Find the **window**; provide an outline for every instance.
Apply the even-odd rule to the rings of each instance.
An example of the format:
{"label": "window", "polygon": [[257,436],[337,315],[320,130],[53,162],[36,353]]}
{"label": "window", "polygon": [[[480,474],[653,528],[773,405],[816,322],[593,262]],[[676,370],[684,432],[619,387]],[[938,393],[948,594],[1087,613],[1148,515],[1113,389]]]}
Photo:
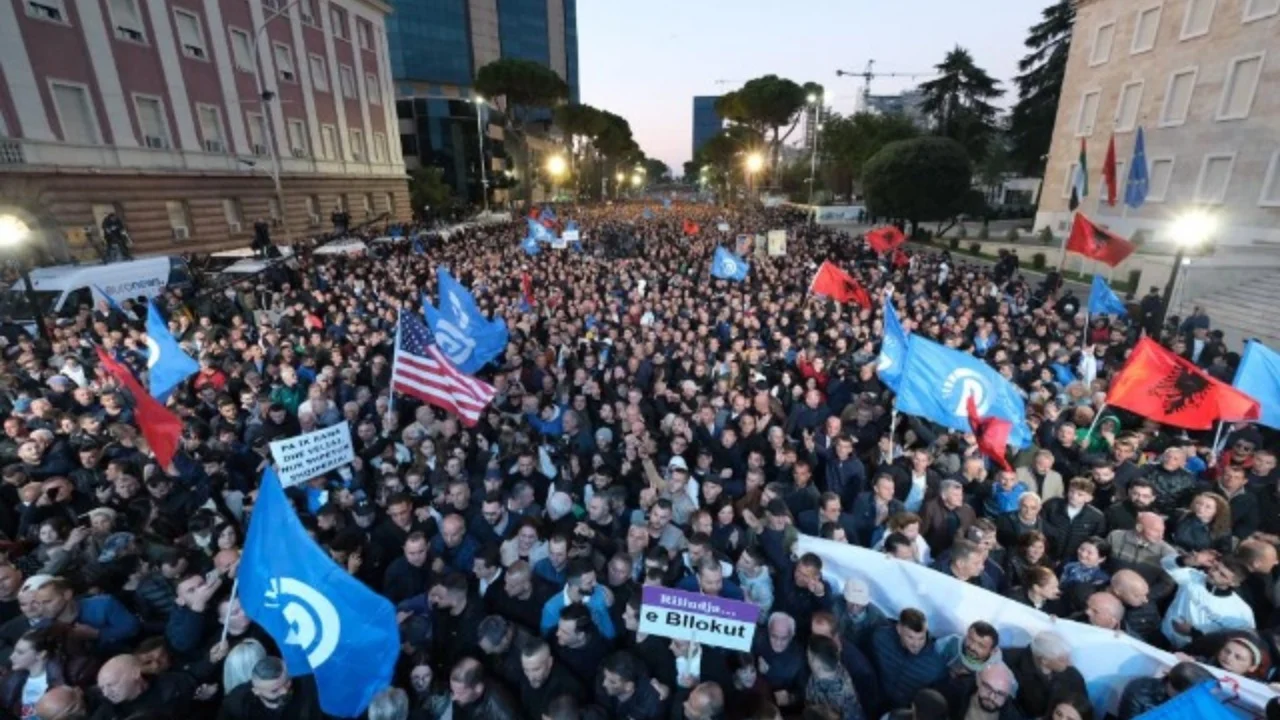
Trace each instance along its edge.
{"label": "window", "polygon": [[204,152],[219,153],[227,152],[227,143],[225,137],[222,133],[222,114],[216,105],[196,105],[196,114],[200,120],[200,137],[204,139]]}
{"label": "window", "polygon": [[1131,54],[1137,54],[1152,50],[1155,46],[1157,39],[1162,10],[1162,5],[1156,5],[1138,11],[1136,19],[1131,49]]}
{"label": "window", "polygon": [[381,96],[380,89],[376,75],[367,72],[366,77],[366,93],[369,103],[373,105],[381,105]]}
{"label": "window", "polygon": [[174,9],[174,16],[179,41],[183,54],[190,58],[206,60],[207,56],[200,19],[197,15],[180,9]]}
{"label": "window", "polygon": [[384,193],[384,200],[386,211],[394,217],[395,211],[394,195],[391,193]]}
{"label": "window", "polygon": [[314,4],[313,0],[301,0],[298,4],[301,19],[303,23],[314,27],[317,26],[317,18],[315,12]]}
{"label": "window", "polygon": [[1089,66],[1095,66],[1103,64],[1109,61],[1115,32],[1115,23],[1111,22],[1097,27],[1094,34],[1093,43],[1090,53]]}
{"label": "window", "polygon": [[236,68],[243,71],[254,72],[255,64],[252,51],[252,45],[249,34],[243,30],[232,28],[229,32],[233,60]]}
{"label": "window", "polygon": [[171,145],[162,98],[152,96],[134,95],[134,100],[139,128],[143,137],[143,143],[146,147],[154,149],[163,149],[171,147]]}
{"label": "window", "polygon": [[1230,61],[1217,114],[1216,120],[1234,120],[1247,118],[1251,109],[1265,57],[1263,53],[1236,58]]}
{"label": "window", "polygon": [[1075,179],[1078,163],[1072,162],[1068,168],[1064,181],[1061,197],[1064,199],[1070,198]]}
{"label": "window", "polygon": [[65,143],[80,145],[97,145],[102,143],[102,137],[91,102],[88,87],[79,84],[51,81],[50,86],[56,112],[62,131],[62,138]]}
{"label": "window", "polygon": [[69,24],[67,13],[64,4],[64,0],[26,0],[26,14],[30,17],[61,24]]}
{"label": "window", "polygon": [[122,40],[140,43],[146,43],[145,28],[137,0],[111,0],[109,5],[110,19],[114,29],[115,36]]}
{"label": "window", "polygon": [[1217,0],[1189,0],[1187,6],[1179,40],[1186,40],[1207,34],[1211,26]]}
{"label": "window", "polygon": [[358,19],[356,24],[359,46],[366,51],[372,49],[371,34],[371,29],[368,23]]}
{"label": "window", "polygon": [[353,160],[360,162],[364,161],[364,141],[363,132],[359,129],[352,129],[350,132],[351,155]]}
{"label": "window", "polygon": [[1280,13],[1280,0],[1245,0],[1243,22],[1247,23],[1275,15]]}
{"label": "window", "polygon": [[373,159],[375,163],[383,163],[387,162],[387,149],[386,136],[382,133],[373,133]]}
{"label": "window", "polygon": [[349,99],[355,99],[356,95],[354,75],[354,71],[350,66],[344,65],[340,65],[340,77],[341,89],[343,97]]}
{"label": "window", "polygon": [[1207,154],[1203,161],[1196,188],[1194,200],[1198,203],[1221,204],[1225,198],[1233,168],[1235,157],[1234,153]]}
{"label": "window", "polygon": [[337,137],[336,128],[332,125],[322,125],[321,129],[322,157],[327,160],[332,160],[337,158]]}
{"label": "window", "polygon": [[348,39],[348,30],[346,20],[346,15],[344,11],[332,5],[329,6],[330,15],[330,21],[331,31],[335,38],[344,39]]}
{"label": "window", "polygon": [[1092,135],[1097,113],[1100,95],[1100,91],[1089,91],[1082,97],[1077,117],[1076,128],[1076,137]]}
{"label": "window", "polygon": [[1134,81],[1122,86],[1117,103],[1115,122],[1115,132],[1128,132],[1135,129],[1138,117],[1144,86],[1144,81]]}
{"label": "window", "polygon": [[1259,205],[1266,207],[1280,207],[1280,170],[1280,150],[1272,154],[1259,199]]}
{"label": "window", "polygon": [[274,56],[277,72],[277,77],[283,82],[291,83],[296,82],[296,76],[292,53],[289,46],[281,43],[275,43],[273,46]]}
{"label": "window", "polygon": [[327,69],[324,57],[314,53],[309,55],[310,70],[313,86],[317,91],[326,92],[329,90]]}
{"label": "window", "polygon": [[242,203],[239,198],[226,198],[222,201],[225,219],[232,232],[237,232],[240,230],[243,216]]}
{"label": "window", "polygon": [[1159,126],[1164,127],[1182,125],[1187,118],[1196,80],[1198,75],[1198,68],[1190,68],[1174,72],[1170,77],[1161,112]]}
{"label": "window", "polygon": [[264,115],[257,113],[247,113],[247,120],[249,135],[249,139],[252,153],[257,156],[265,156],[267,153],[266,142],[266,128]]}
{"label": "window", "polygon": [[303,120],[299,119],[290,119],[288,122],[288,135],[291,154],[295,157],[301,158],[308,156],[305,128]]}
{"label": "window", "polygon": [[180,200],[169,200],[165,204],[170,226],[173,232],[175,240],[185,240],[189,238],[191,226],[189,209],[186,201]]}
{"label": "window", "polygon": [[1175,165],[1175,158],[1151,158],[1149,162],[1149,180],[1147,202],[1163,202],[1166,198],[1171,182]]}

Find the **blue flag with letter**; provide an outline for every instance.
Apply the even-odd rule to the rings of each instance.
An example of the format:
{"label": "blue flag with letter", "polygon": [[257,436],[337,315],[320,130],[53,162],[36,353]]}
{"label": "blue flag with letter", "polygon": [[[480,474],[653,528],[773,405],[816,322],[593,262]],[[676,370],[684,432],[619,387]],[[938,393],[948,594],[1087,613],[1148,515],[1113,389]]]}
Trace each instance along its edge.
{"label": "blue flag with letter", "polygon": [[532,236],[527,236],[521,243],[521,247],[529,256],[536,256],[542,251],[537,240]]}
{"label": "blue flag with letter", "polygon": [[1261,407],[1260,418],[1255,422],[1273,428],[1280,429],[1280,355],[1257,340],[1250,340],[1247,344],[1234,379],[1233,386],[1257,400]]}
{"label": "blue flag with letter", "polygon": [[528,226],[528,236],[537,242],[550,242],[555,238],[550,230],[540,223],[531,219],[527,220]]}
{"label": "blue flag with letter", "polygon": [[540,214],[540,219],[548,220],[552,222],[556,222],[557,217],[553,209],[549,206],[544,206]]}
{"label": "blue flag with letter", "polygon": [[745,280],[750,269],[750,265],[742,258],[730,252],[721,246],[717,246],[714,255],[711,271],[711,275],[716,278],[741,282]]}
{"label": "blue flag with letter", "polygon": [[1127,316],[1127,311],[1124,303],[1102,278],[1095,275],[1093,279],[1088,304],[1088,314],[1093,315],[1104,315]]}
{"label": "blue flag with letter", "polygon": [[1125,204],[1131,208],[1136,209],[1145,203],[1149,189],[1149,170],[1145,150],[1144,130],[1138,126],[1136,134],[1134,151],[1129,168],[1124,200]]}
{"label": "blue flag with letter", "polygon": [[973,397],[980,417],[993,416],[1012,422],[1009,445],[1022,448],[1031,444],[1032,434],[1026,422],[1024,401],[1014,387],[995,370],[973,355],[949,348],[913,334],[908,340],[900,385],[897,391],[896,407],[901,412],[920,416],[953,430],[970,431],[966,400]]}
{"label": "blue flag with letter", "polygon": [[176,387],[193,374],[199,371],[199,364],[184,352],[169,331],[165,321],[156,308],[153,302],[149,301],[146,328],[146,343],[148,348],[149,390],[150,394],[159,401],[164,402]]}
{"label": "blue flag with letter", "polygon": [[908,337],[902,327],[892,302],[892,296],[886,292],[884,300],[883,340],[877,362],[877,373],[881,380],[891,389],[898,393],[900,387],[908,341]]}
{"label": "blue flag with letter", "polygon": [[254,506],[239,570],[239,599],[244,612],[276,641],[291,676],[314,674],[323,713],[339,717],[357,717],[366,709],[374,695],[389,686],[401,648],[394,606],[335,563],[308,535],[281,486],[273,468],[265,470],[258,498]]}
{"label": "blue flag with letter", "polygon": [[490,321],[481,314],[471,293],[442,267],[437,267],[439,310],[426,301],[422,306],[429,327],[436,336],[437,343],[448,359],[464,373],[473,374],[495,357],[504,352],[510,336],[505,322],[501,319]]}

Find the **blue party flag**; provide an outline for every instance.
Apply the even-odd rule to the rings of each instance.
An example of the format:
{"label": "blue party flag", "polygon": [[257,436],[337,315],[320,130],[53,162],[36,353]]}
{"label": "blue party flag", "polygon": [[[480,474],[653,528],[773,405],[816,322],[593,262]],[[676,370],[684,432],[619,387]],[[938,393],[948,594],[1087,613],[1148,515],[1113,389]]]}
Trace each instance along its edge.
{"label": "blue party flag", "polygon": [[654,218],[654,214],[650,208],[646,207],[643,212],[643,218],[647,220]]}
{"label": "blue party flag", "polygon": [[750,264],[740,257],[730,252],[723,247],[717,246],[714,255],[711,271],[711,275],[716,278],[741,282],[745,280],[750,270]]}
{"label": "blue party flag", "polygon": [[109,294],[99,286],[95,284],[92,287],[94,291],[99,297],[107,302],[110,310],[117,312],[127,318],[133,318],[132,314],[127,311]]}
{"label": "blue party flag", "polygon": [[501,319],[490,321],[479,311],[473,295],[443,267],[437,267],[439,310],[425,301],[423,305],[424,315],[438,345],[452,363],[465,373],[474,374],[490,361],[505,351],[510,336],[505,322]]}
{"label": "blue party flag", "polygon": [[148,302],[148,315],[146,325],[146,343],[148,348],[149,388],[150,395],[163,403],[176,387],[200,369],[199,364],[184,352],[168,330],[167,324],[156,308],[153,302]]}
{"label": "blue party flag", "polygon": [[1094,275],[1088,303],[1088,313],[1093,316],[1103,315],[1127,316],[1127,311],[1124,303],[1102,278]]}
{"label": "blue party flag", "polygon": [[1260,405],[1261,413],[1257,423],[1273,428],[1280,429],[1280,355],[1257,340],[1250,340],[1246,346],[1234,379],[1233,386],[1257,400]]}
{"label": "blue party flag", "polygon": [[877,362],[877,374],[887,387],[897,392],[900,386],[908,343],[908,337],[903,329],[893,304],[891,294],[886,291],[883,303],[884,334]]}
{"label": "blue party flag", "polygon": [[1149,190],[1149,170],[1145,150],[1145,141],[1143,128],[1137,127],[1134,151],[1131,161],[1126,185],[1124,202],[1131,208],[1137,209],[1145,203]]}

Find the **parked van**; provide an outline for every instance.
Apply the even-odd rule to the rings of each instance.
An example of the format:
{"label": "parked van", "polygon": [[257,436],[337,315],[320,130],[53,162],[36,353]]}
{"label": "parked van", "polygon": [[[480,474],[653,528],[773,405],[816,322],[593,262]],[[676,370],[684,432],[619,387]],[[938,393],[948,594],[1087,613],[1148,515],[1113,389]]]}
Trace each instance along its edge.
{"label": "parked van", "polygon": [[54,266],[31,269],[30,274],[36,302],[35,314],[29,307],[23,282],[19,280],[5,294],[3,305],[6,319],[12,322],[31,322],[35,316],[71,317],[76,314],[81,306],[94,306],[101,292],[117,302],[140,297],[153,298],[167,288],[192,288],[193,281],[186,261],[180,257],[161,256],[114,263]]}

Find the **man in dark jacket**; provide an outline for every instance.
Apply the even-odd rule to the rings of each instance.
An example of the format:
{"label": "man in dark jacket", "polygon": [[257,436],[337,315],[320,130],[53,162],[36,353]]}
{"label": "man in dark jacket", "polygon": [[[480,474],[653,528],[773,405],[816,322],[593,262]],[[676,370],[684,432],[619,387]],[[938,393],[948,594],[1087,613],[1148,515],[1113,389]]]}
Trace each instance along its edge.
{"label": "man in dark jacket", "polygon": [[958,532],[968,528],[977,519],[974,510],[964,502],[962,483],[953,479],[946,479],[940,483],[938,496],[925,503],[921,515],[921,533],[935,555],[940,555],[950,548]]}
{"label": "man in dark jacket", "polygon": [[1050,702],[1052,698],[1071,695],[1088,696],[1081,672],[1071,665],[1070,648],[1065,639],[1055,632],[1045,631],[1036,635],[1028,647],[1011,649],[1005,652],[1005,660],[1017,681],[1016,701],[1023,714],[1029,717],[1045,717],[1051,713]]}
{"label": "man in dark jacket", "polygon": [[1197,491],[1197,483],[1195,477],[1185,469],[1186,461],[1185,451],[1180,447],[1170,447],[1164,451],[1159,464],[1150,466],[1146,471],[1144,477],[1151,483],[1156,495],[1155,510],[1161,514],[1168,516],[1175,510],[1187,506],[1191,498]]}
{"label": "man in dark jacket", "polygon": [[917,692],[944,679],[947,672],[946,662],[936,646],[936,640],[929,636],[926,616],[919,609],[907,608],[902,611],[897,622],[884,624],[873,632],[870,643],[871,657],[876,666],[879,677],[886,680],[884,688],[886,699],[891,709],[908,708]]}
{"label": "man in dark jacket", "polygon": [[1043,514],[1044,531],[1049,545],[1046,552],[1057,564],[1075,559],[1078,546],[1088,538],[1105,534],[1105,519],[1101,511],[1091,504],[1094,487],[1093,482],[1085,478],[1074,478],[1068,484],[1066,498],[1054,498],[1045,503]]}
{"label": "man in dark jacket", "polygon": [[503,720],[520,716],[517,706],[500,685],[488,679],[480,662],[471,657],[464,657],[453,666],[449,679],[449,683],[453,698],[452,715],[455,720]]}
{"label": "man in dark jacket", "polygon": [[556,662],[547,643],[540,638],[530,636],[525,638],[520,649],[521,675],[517,688],[521,708],[529,720],[541,720],[541,712],[553,699],[562,695],[570,695],[580,701],[585,699],[583,686],[564,665]]}
{"label": "man in dark jacket", "polygon": [[324,717],[319,706],[319,698],[313,677],[304,675],[293,680],[288,676],[283,661],[279,658],[268,656],[258,661],[253,668],[250,682],[239,686],[225,697],[218,720],[255,720],[266,717],[277,718],[281,720],[320,720]]}
{"label": "man in dark jacket", "polygon": [[1136,478],[1129,483],[1127,490],[1127,500],[1112,504],[1105,512],[1104,517],[1108,531],[1121,530],[1133,530],[1137,524],[1137,517],[1139,513],[1150,511],[1155,501],[1155,492],[1150,482],[1144,478]]}

